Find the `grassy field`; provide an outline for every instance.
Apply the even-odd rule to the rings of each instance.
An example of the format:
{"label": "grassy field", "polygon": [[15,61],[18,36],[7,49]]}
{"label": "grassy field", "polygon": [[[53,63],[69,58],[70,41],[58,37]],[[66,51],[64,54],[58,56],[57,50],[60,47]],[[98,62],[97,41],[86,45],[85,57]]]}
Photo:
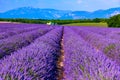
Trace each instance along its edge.
{"label": "grassy field", "polygon": [[108,27],[107,24],[108,23],[72,23],[70,24],[66,24],[64,25],[73,26],[93,26],[104,27]]}

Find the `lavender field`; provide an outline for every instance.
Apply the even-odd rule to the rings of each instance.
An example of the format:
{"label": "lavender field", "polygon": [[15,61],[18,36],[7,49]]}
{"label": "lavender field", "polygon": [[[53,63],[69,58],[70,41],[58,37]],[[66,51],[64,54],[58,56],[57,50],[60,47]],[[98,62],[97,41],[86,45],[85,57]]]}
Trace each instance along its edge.
{"label": "lavender field", "polygon": [[66,26],[54,25],[49,26],[44,24],[25,24],[21,23],[17,24],[9,23],[0,23],[0,80],[120,80],[120,28],[95,27],[90,27]]}

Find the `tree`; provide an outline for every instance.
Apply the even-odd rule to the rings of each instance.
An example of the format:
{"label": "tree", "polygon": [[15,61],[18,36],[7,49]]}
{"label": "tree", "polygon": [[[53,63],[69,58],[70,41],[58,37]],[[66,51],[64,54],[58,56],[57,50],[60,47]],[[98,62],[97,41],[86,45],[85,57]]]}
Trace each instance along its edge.
{"label": "tree", "polygon": [[101,22],[101,19],[100,18],[96,18],[92,20],[94,21],[92,22],[98,22],[96,23]]}
{"label": "tree", "polygon": [[108,26],[111,27],[120,27],[120,14],[116,15],[111,17],[110,18],[107,22]]}

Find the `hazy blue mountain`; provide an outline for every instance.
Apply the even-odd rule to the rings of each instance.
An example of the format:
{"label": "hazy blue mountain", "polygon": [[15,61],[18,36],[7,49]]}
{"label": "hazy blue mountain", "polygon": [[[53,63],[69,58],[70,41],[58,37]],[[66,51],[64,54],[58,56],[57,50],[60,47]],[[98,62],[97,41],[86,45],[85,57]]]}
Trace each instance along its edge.
{"label": "hazy blue mountain", "polygon": [[59,18],[62,19],[79,19],[88,18],[88,17],[90,14],[90,12],[84,11],[72,11],[70,12],[65,14],[61,17]]}
{"label": "hazy blue mountain", "polygon": [[118,8],[113,8],[105,10],[99,10],[92,12],[91,16],[89,17],[92,18],[96,17],[99,18],[107,18],[117,14],[120,14],[120,7]]}
{"label": "hazy blue mountain", "polygon": [[0,18],[22,18],[37,19],[79,19],[90,18],[88,19],[95,18],[107,18],[114,15],[119,14],[120,14],[120,7],[116,8],[113,8],[105,10],[98,10],[93,12],[81,11],[77,11],[63,10],[47,9],[34,8],[28,7],[21,7],[23,8],[19,8],[7,11],[8,12],[0,13]]}

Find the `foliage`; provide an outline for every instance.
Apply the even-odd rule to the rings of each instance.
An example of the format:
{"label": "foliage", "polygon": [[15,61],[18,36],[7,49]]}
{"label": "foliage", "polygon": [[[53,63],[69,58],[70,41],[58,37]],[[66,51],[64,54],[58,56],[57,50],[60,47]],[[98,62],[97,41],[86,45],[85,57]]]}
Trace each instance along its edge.
{"label": "foliage", "polygon": [[60,25],[64,24],[77,23],[94,23],[105,22],[108,20],[106,19],[101,19],[103,18],[99,19],[101,18],[89,19],[83,19],[69,20],[51,20],[37,19],[16,19],[18,18],[14,19],[2,19],[1,17],[0,21],[4,21],[17,22],[28,23],[32,23],[45,24],[48,22],[52,22]]}
{"label": "foliage", "polygon": [[110,18],[107,22],[109,27],[120,27],[120,14],[116,15],[111,17]]}

